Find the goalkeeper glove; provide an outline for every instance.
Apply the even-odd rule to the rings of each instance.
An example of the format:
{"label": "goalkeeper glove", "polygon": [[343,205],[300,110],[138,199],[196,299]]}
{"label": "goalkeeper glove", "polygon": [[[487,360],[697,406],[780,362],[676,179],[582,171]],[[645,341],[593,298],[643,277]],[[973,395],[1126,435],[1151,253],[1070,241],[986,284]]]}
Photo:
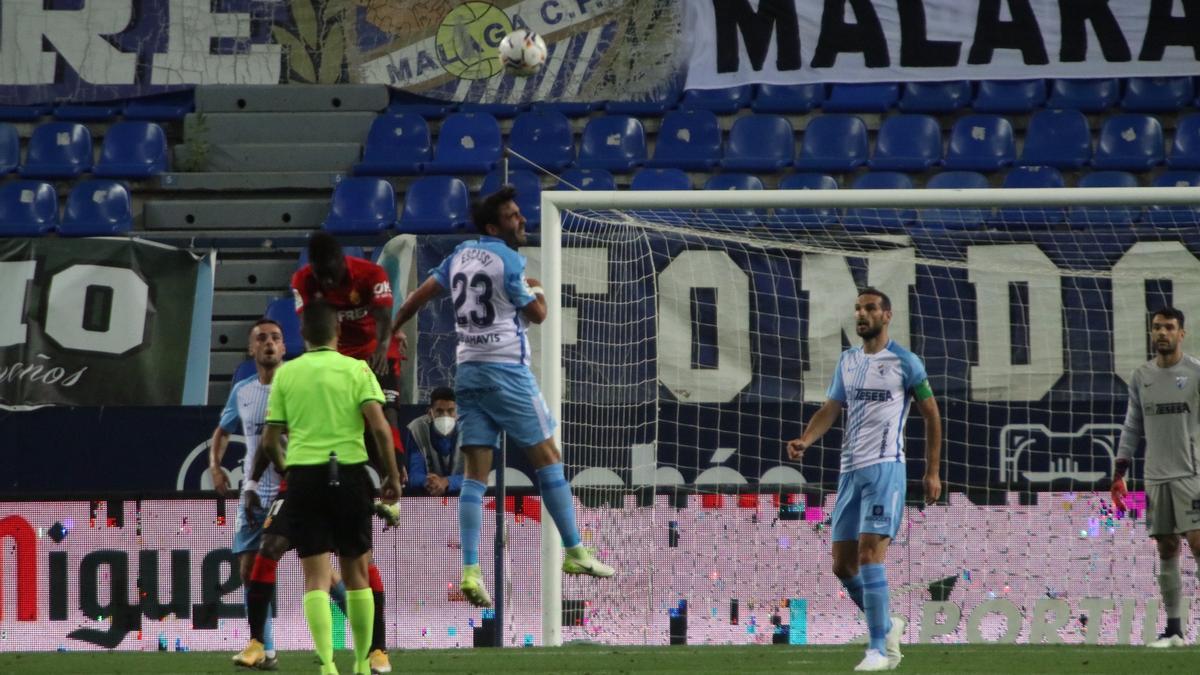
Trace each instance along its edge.
{"label": "goalkeeper glove", "polygon": [[1128,510],[1124,501],[1124,497],[1129,493],[1124,478],[1124,476],[1129,467],[1130,461],[1124,458],[1119,458],[1116,462],[1116,468],[1110,491],[1111,496],[1115,507],[1119,512],[1124,512]]}

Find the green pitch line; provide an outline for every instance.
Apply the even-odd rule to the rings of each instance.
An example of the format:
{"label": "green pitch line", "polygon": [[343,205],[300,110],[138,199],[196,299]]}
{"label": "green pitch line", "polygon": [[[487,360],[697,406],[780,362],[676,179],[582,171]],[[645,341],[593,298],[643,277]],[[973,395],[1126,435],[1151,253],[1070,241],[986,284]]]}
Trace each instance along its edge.
{"label": "green pitch line", "polygon": [[[620,647],[584,646],[550,649],[530,648],[391,651],[393,670],[397,673],[717,673],[724,675],[736,673],[849,673],[862,657],[862,647],[799,647],[763,645],[759,646],[665,647]],[[896,673],[930,674],[1017,674],[1022,675],[1086,673],[1191,673],[1200,661],[1200,651],[1194,647],[1172,650],[1151,650],[1141,647],[938,645],[912,645],[904,647],[905,658]],[[86,652],[50,653],[0,653],[0,673],[72,673],[95,675],[148,673],[153,675],[222,674],[258,672],[235,670],[230,661],[231,654],[210,652],[170,653],[108,653]],[[284,652],[280,654],[280,673],[316,673],[312,652]],[[343,651],[337,653],[337,663],[343,674],[352,673],[350,655]]]}

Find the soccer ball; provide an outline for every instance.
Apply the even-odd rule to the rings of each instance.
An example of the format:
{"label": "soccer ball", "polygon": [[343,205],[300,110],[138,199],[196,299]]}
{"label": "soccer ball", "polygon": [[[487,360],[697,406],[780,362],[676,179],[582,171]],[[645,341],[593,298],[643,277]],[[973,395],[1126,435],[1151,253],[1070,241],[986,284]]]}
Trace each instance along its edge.
{"label": "soccer ball", "polygon": [[518,29],[506,35],[502,40],[498,49],[501,62],[508,71],[519,76],[529,76],[537,72],[545,62],[547,57],[547,48],[542,36],[525,29]]}

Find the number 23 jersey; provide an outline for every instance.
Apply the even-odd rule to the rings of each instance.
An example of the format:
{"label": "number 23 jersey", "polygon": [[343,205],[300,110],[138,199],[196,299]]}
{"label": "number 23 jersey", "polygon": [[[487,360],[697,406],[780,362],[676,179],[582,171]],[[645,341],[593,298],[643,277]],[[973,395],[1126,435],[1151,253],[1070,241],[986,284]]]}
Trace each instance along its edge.
{"label": "number 23 jersey", "polygon": [[526,259],[498,238],[483,235],[479,240],[464,241],[437,267],[429,272],[442,287],[449,290],[452,298],[456,323],[458,363],[479,362],[529,365],[530,352],[527,336],[527,322],[520,310],[535,300],[525,279]]}

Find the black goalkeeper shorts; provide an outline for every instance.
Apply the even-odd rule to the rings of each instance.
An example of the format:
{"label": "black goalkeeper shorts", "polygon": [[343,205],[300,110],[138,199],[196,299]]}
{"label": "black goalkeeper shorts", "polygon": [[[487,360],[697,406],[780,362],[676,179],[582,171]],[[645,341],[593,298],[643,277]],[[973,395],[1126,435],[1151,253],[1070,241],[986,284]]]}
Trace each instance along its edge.
{"label": "black goalkeeper shorts", "polygon": [[293,467],[289,469],[287,502],[291,541],[300,558],[332,552],[340,556],[353,557],[369,552],[372,547],[373,485],[365,464],[339,465],[339,485],[335,487],[329,485],[328,469],[326,465]]}

